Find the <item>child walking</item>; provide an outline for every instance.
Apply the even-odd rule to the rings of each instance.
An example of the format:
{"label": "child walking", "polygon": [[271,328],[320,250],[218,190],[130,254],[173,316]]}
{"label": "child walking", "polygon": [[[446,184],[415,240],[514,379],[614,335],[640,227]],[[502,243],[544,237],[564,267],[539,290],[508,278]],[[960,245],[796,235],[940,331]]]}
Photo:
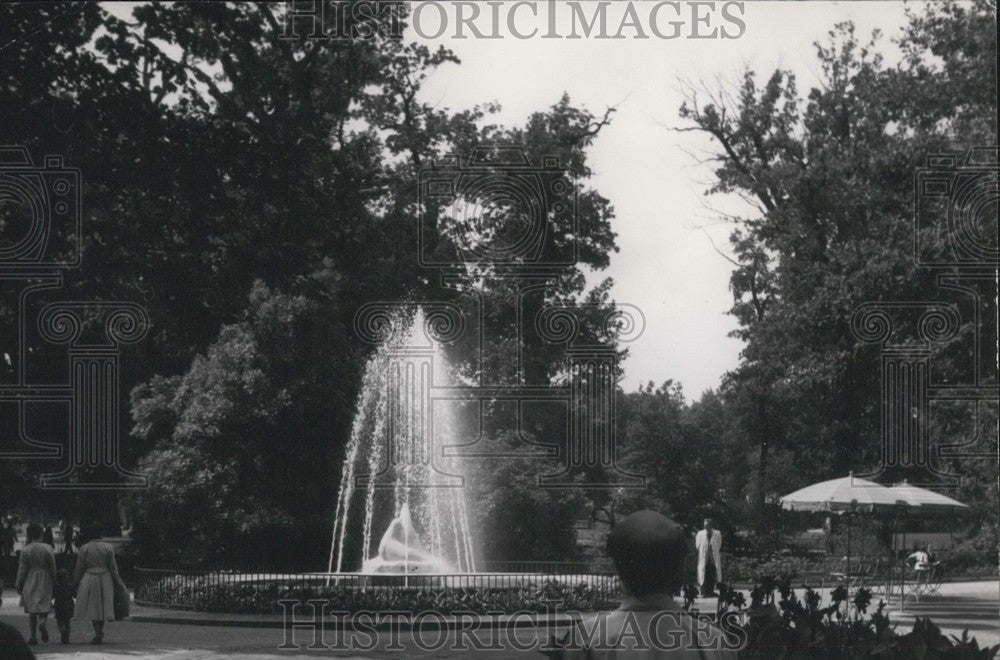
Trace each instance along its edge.
{"label": "child walking", "polygon": [[62,643],[69,643],[71,621],[74,610],[74,601],[72,593],[72,586],[69,573],[66,569],[59,569],[56,574],[56,579],[54,587],[54,611]]}

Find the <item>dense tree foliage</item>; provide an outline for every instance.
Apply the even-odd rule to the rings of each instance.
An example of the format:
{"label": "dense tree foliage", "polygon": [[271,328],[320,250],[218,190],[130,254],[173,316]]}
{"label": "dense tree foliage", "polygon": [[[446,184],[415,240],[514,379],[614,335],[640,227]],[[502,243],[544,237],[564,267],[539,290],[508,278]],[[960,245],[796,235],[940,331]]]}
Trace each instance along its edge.
{"label": "dense tree foliage", "polygon": [[[514,128],[489,122],[494,105],[455,112],[418,100],[422,82],[436,67],[457,65],[453,54],[393,39],[283,39],[285,6],[279,3],[151,3],[128,8],[73,2],[3,7],[4,44],[0,142],[25,145],[33,155],[60,154],[84,175],[84,266],[65,275],[70,297],[135,300],[147,307],[153,329],[132,357],[124,385],[131,389],[132,439],[125,453],[153,476],[153,486],[131,499],[140,549],[147,561],[253,557],[278,562],[282,557],[261,557],[263,543],[289,555],[280,538],[294,536],[299,569],[324,556],[342,458],[367,347],[352,334],[352,319],[360,305],[377,300],[470,300],[418,265],[418,229],[423,221],[434,255],[456,258],[469,228],[450,207],[418,202],[419,173],[452,152],[469,158],[480,145],[522,147],[532,164],[555,155],[563,168],[576,170],[578,232],[563,215],[553,233],[576,242],[579,259],[529,302],[528,326],[543,303],[583,298],[609,305],[606,283],[587,293],[582,267],[604,268],[614,244],[610,203],[587,186],[586,149],[608,119],[578,108],[566,97]],[[509,363],[519,332],[510,284],[485,264],[467,277],[496,337],[482,352],[455,349],[467,378],[497,373],[496,365]],[[543,384],[560,369],[561,349],[531,334],[524,372]],[[14,337],[17,291],[3,289],[4,332]],[[484,236],[518,225],[500,216]],[[510,427],[495,421],[484,430],[486,440]],[[573,516],[562,516],[565,532]]]}
{"label": "dense tree foliage", "polygon": [[[706,132],[718,145],[716,179],[708,193],[738,194],[753,204],[757,212],[733,219],[733,314],[740,323],[734,334],[745,342],[739,366],[727,376],[721,393],[744,435],[751,440],[757,473],[752,482],[760,511],[767,497],[820,479],[874,466],[879,452],[879,391],[877,347],[860,343],[850,331],[851,314],[856,307],[870,301],[958,300],[938,284],[938,275],[955,271],[919,267],[914,257],[914,170],[926,164],[928,155],[996,144],[996,15],[988,2],[948,2],[931,5],[925,14],[912,14],[897,44],[905,56],[891,67],[880,56],[879,34],[865,42],[850,24],[837,25],[826,44],[816,45],[823,84],[802,95],[791,72],[779,69],[763,81],[749,69],[735,88],[700,93],[693,87],[680,113],[690,130]],[[997,385],[995,364],[973,364],[975,337],[995,348],[995,291],[984,291],[979,311],[964,302],[965,325],[951,345],[935,347],[935,377],[947,382],[966,382],[977,368],[983,383]],[[969,460],[939,467],[959,469],[974,479],[996,480],[996,464],[985,474]],[[961,443],[962,431],[945,428],[939,415],[932,435],[941,443]],[[995,246],[996,219],[986,212],[977,231]],[[769,473],[770,464],[794,463],[795,474]],[[984,404],[981,412],[996,419],[996,405]],[[900,333],[916,336],[903,320]],[[966,420],[976,412],[965,406]]]}
{"label": "dense tree foliage", "polygon": [[[738,366],[724,377],[721,388],[687,404],[677,384],[650,385],[620,397],[620,438],[626,464],[652,478],[648,491],[620,491],[601,507],[601,519],[613,519],[646,506],[665,510],[693,529],[710,514],[725,531],[747,529],[755,520],[759,530],[779,531],[774,498],[813,482],[875,467],[880,452],[879,346],[861,343],[850,330],[852,312],[864,302],[902,300],[955,302],[965,321],[953,341],[932,347],[936,382],[969,382],[976,368],[983,386],[997,386],[996,365],[987,357],[974,364],[975,337],[980,341],[980,356],[992,355],[996,345],[996,288],[991,276],[980,298],[980,308],[938,284],[954,268],[923,268],[915,261],[914,173],[931,155],[996,144],[996,15],[989,3],[944,2],[912,14],[896,43],[903,56],[891,67],[883,61],[880,35],[864,41],[850,24],[837,25],[817,48],[821,85],[802,93],[792,72],[781,69],[764,78],[749,68],[735,85],[719,88],[698,84],[687,85],[679,130],[707,133],[718,150],[707,161],[715,164],[715,179],[706,194],[740,195],[753,211],[731,218],[732,313],[740,324],[734,334],[745,343]],[[962,476],[955,497],[972,504],[969,551],[979,562],[992,563],[997,543],[996,440],[997,402],[935,404],[930,421],[934,447],[969,443],[962,450],[981,453],[980,458],[938,458],[935,468]],[[996,218],[986,210],[978,234],[996,245]],[[918,329],[902,318],[896,341],[914,337]],[[890,471],[882,479],[901,479],[908,474]],[[936,240],[930,227],[920,240]]]}
{"label": "dense tree foliage", "polygon": [[472,525],[479,533],[477,540],[481,561],[578,560],[574,525],[581,516],[583,501],[580,492],[572,489],[543,489],[538,487],[538,474],[558,473],[560,467],[556,461],[538,459],[516,434],[507,430],[490,439],[480,448],[508,454],[507,458],[489,458],[477,462],[470,476],[467,500]]}

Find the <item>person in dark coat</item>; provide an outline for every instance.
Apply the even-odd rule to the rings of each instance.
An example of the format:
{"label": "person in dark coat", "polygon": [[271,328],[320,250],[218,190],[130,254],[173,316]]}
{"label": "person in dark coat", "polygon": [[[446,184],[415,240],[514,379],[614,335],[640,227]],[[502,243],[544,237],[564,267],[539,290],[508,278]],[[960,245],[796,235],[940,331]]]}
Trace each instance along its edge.
{"label": "person in dark coat", "polygon": [[62,643],[69,643],[71,624],[74,611],[73,587],[69,571],[61,568],[57,572],[54,590],[54,606],[55,616],[60,634]]}
{"label": "person in dark coat", "polygon": [[3,524],[0,528],[0,556],[7,557],[13,554],[16,538],[16,533],[12,523],[5,520]]}

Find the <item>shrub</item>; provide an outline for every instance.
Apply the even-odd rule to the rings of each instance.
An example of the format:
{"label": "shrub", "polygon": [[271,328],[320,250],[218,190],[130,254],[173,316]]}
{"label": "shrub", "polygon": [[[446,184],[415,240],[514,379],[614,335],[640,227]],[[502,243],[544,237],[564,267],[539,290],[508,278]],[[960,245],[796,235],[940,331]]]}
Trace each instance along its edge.
{"label": "shrub", "polygon": [[726,577],[731,581],[739,581],[758,582],[763,576],[772,575],[793,579],[810,569],[813,563],[805,558],[773,556],[761,559],[742,557],[725,558],[723,562]]}
{"label": "shrub", "polygon": [[[884,600],[869,614],[873,598],[870,590],[861,587],[851,599],[843,586],[832,590],[829,604],[824,606],[819,592],[807,588],[801,600],[791,587],[790,581],[768,578],[750,591],[750,605],[746,608],[743,594],[720,584],[719,611],[741,613],[748,643],[740,653],[740,658],[858,658],[873,657],[904,660],[920,657],[947,658],[992,658],[1000,649],[1000,645],[981,649],[976,640],[964,632],[961,638],[953,636],[949,639],[928,619],[918,618],[909,633],[900,635],[891,627]],[[779,596],[775,605],[775,590]]]}
{"label": "shrub", "polygon": [[983,528],[978,535],[958,545],[941,557],[941,567],[946,575],[998,575],[998,536],[996,525]]}
{"label": "shrub", "polygon": [[[869,614],[872,603],[872,591],[861,587],[851,599],[846,588],[838,587],[831,592],[829,604],[824,605],[820,593],[807,588],[800,599],[792,588],[790,580],[778,580],[771,575],[766,577],[750,591],[750,604],[744,594],[723,584],[718,585],[720,614],[734,618],[726,626],[727,631],[746,639],[746,644],[738,653],[739,658],[750,660],[777,658],[841,660],[872,657],[888,660],[992,658],[1000,647],[980,648],[977,641],[965,631],[961,637],[947,637],[928,619],[917,619],[910,633],[899,634],[893,629],[883,601]],[[685,610],[694,613],[699,587],[692,585],[682,589]],[[564,640],[552,639],[551,648],[545,651],[546,657],[557,658],[564,656]]]}

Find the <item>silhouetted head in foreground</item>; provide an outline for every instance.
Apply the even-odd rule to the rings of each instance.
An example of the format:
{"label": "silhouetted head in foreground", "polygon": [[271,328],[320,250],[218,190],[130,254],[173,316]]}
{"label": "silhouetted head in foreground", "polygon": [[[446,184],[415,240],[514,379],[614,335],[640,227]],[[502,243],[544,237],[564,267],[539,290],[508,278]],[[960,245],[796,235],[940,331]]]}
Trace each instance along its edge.
{"label": "silhouetted head in foreground", "polygon": [[650,510],[644,510],[632,514],[618,522],[607,537],[607,551],[614,564],[619,577],[624,587],[630,595],[641,598],[657,594],[674,595],[682,585],[684,559],[687,552],[687,542],[682,528],[667,517]]}
{"label": "silhouetted head in foreground", "polygon": [[24,638],[18,630],[6,623],[0,622],[0,658],[7,660],[34,660],[35,657]]}

